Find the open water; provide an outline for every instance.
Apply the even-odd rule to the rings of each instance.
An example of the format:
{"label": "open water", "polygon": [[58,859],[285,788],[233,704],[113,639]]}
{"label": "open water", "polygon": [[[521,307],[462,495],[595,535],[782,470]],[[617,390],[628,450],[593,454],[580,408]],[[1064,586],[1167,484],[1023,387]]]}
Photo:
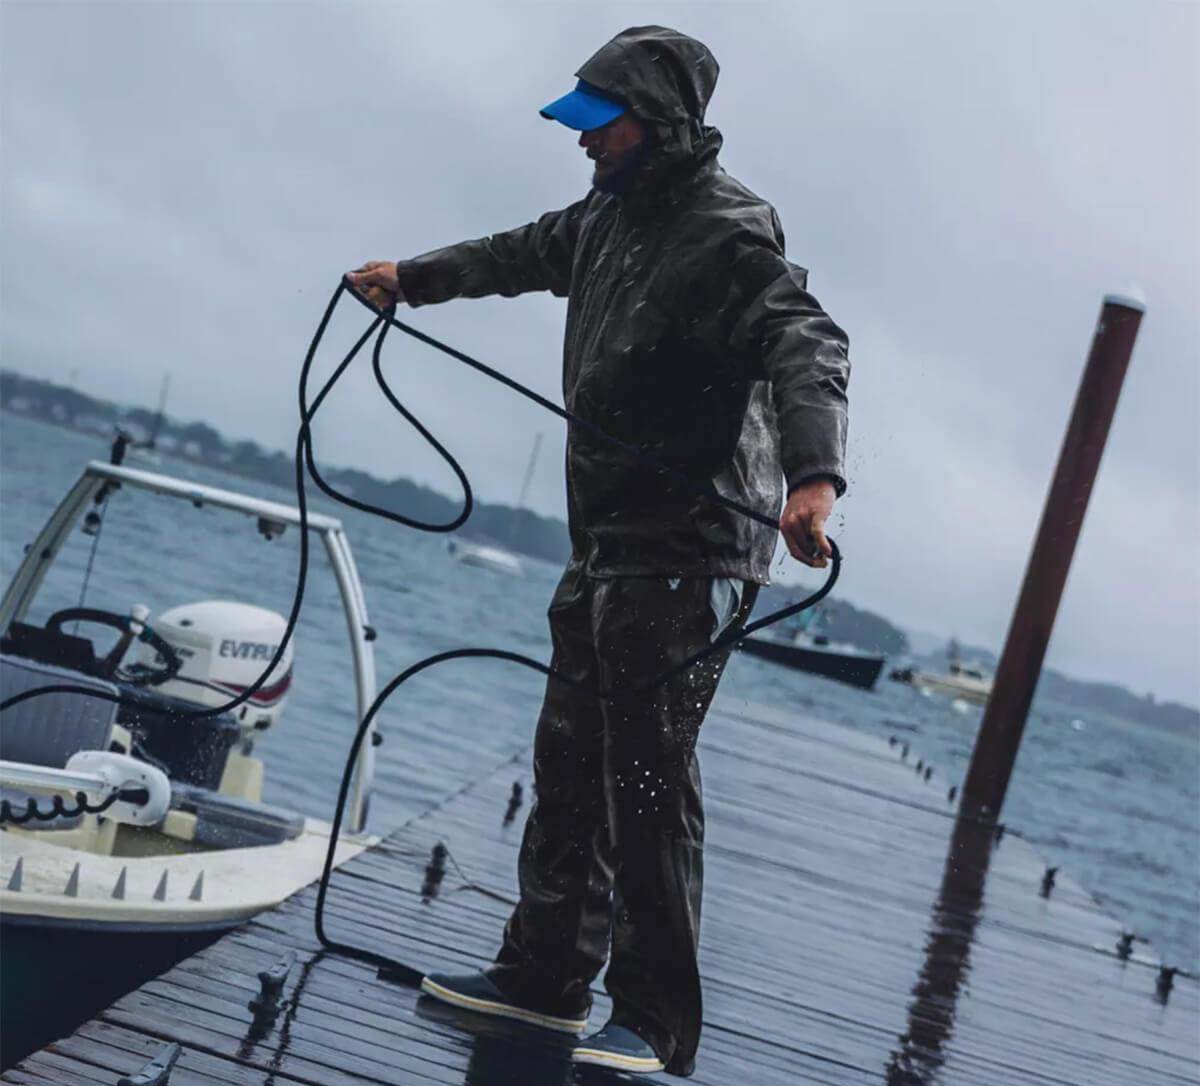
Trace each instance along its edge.
{"label": "open water", "polygon": [[[1124,721],[1039,703],[1029,721],[1003,817],[1052,863],[1082,883],[1129,929],[1149,939],[1166,962],[1200,970],[1200,743]],[[313,498],[310,508],[340,516],[347,529],[378,638],[375,647],[380,684],[424,655],[465,646],[501,647],[549,660],[545,612],[560,570],[529,558],[520,579],[462,565],[446,552],[445,539],[404,529]],[[267,543],[247,518],[123,489],[110,503],[87,593],[88,605],[123,612],[142,602],[154,613],[187,601],[225,597],[288,612],[294,589],[298,551],[295,530]],[[427,671],[403,687],[385,709],[370,829],[381,834],[522,751],[531,740],[544,680],[530,670],[494,661],[455,661]],[[331,571],[320,548],[314,549],[308,594],[297,633],[295,683],[282,722],[258,743],[267,771],[265,800],[331,819],[338,780],[356,722],[346,626]],[[841,727],[903,739],[934,771],[929,798],[936,803],[963,777],[981,715],[884,680],[870,693],[735,653],[718,697],[790,708]],[[24,549],[90,458],[107,459],[106,441],[6,413],[0,417],[0,582],[7,584]],[[78,603],[92,540],[77,531],[48,577],[29,617],[35,621]],[[293,504],[288,491],[169,459],[160,467],[131,458],[128,463]]]}

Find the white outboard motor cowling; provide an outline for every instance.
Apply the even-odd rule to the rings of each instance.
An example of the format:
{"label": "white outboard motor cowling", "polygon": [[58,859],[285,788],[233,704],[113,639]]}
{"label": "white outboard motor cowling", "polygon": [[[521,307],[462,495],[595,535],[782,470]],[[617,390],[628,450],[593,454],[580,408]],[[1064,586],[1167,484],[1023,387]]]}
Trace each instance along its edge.
{"label": "white outboard motor cowling", "polygon": [[[240,602],[213,600],[176,606],[151,619],[148,624],[174,648],[184,663],[175,678],[152,688],[162,694],[209,707],[223,705],[255,682],[275,655],[286,629],[286,619],[276,612]],[[245,729],[265,730],[279,719],[291,685],[294,654],[292,641],[262,687],[245,703],[232,712]],[[158,668],[164,663],[155,650],[139,640],[133,662]]]}

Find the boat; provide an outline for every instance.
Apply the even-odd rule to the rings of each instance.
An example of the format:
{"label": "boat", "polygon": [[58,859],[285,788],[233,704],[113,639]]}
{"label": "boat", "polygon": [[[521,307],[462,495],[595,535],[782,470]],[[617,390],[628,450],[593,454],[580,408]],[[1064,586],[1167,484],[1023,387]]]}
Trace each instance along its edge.
{"label": "boat", "polygon": [[939,674],[914,670],[910,679],[911,685],[922,692],[944,696],[974,704],[984,704],[992,691],[992,680],[980,664],[951,660],[946,674]]}
{"label": "boat", "polygon": [[[521,560],[513,551],[498,543],[485,544],[462,539],[451,538],[447,542],[447,549],[449,553],[463,563],[514,576],[524,576],[524,570]],[[527,465],[509,536],[515,535],[516,527],[515,514],[524,509],[543,437],[539,431],[535,437],[530,457]]]}
{"label": "boat", "polygon": [[991,692],[993,683],[992,677],[984,665],[977,661],[963,661],[957,641],[951,640],[947,650],[948,660],[947,671],[943,673],[925,671],[912,667],[894,670],[890,676],[893,680],[908,683],[924,694],[950,697],[955,703],[985,704]]}
{"label": "boat", "polygon": [[[254,754],[255,739],[279,724],[292,682],[292,646],[275,664],[263,687],[234,711],[199,719],[184,714],[223,705],[254,682],[274,657],[287,621],[276,612],[229,599],[185,601],[155,614],[134,600],[126,614],[81,607],[58,610],[39,625],[28,618],[47,573],[77,525],[95,538],[125,491],[137,490],[245,519],[248,532],[273,540],[301,522],[295,507],[119,464],[91,461],[27,549],[0,602],[0,699],[38,687],[63,683],[125,698],[124,705],[64,692],[32,697],[0,714],[0,930],[4,948],[0,1008],[5,1023],[6,1065],[151,976],[319,878],[332,834],[330,824],[263,801],[264,765]],[[347,691],[346,736],[350,737],[375,696],[374,636],[348,540],[338,519],[310,512],[308,532],[323,544],[341,595],[350,643],[354,692]],[[335,863],[343,863],[378,841],[366,832],[376,735],[362,745]],[[100,656],[92,639],[103,626],[117,633],[114,648]],[[122,553],[118,562],[139,561],[139,556]]]}
{"label": "boat", "polygon": [[463,563],[515,576],[523,576],[523,567],[519,558],[505,548],[463,540],[452,539],[447,541],[447,549],[449,553]]}
{"label": "boat", "polygon": [[738,647],[749,654],[868,690],[873,689],[885,662],[884,656],[861,649],[849,643],[833,641],[819,630],[830,618],[829,612],[818,609],[801,613],[789,624],[754,633],[738,643]]}

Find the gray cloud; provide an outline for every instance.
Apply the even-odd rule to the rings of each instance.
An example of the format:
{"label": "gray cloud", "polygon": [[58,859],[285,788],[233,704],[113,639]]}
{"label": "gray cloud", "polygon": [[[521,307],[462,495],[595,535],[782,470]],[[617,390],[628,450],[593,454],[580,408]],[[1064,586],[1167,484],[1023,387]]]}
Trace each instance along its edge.
{"label": "gray cloud", "polygon": [[[287,449],[294,437],[294,380],[307,339],[340,272],[369,258],[395,258],[518,224],[579,197],[588,172],[570,133],[537,117],[535,108],[570,86],[574,69],[608,36],[632,22],[663,21],[706,40],[723,66],[710,117],[726,134],[725,166],[779,207],[793,259],[810,269],[810,286],[852,337],[852,492],[839,506],[847,596],[910,625],[997,645],[1002,639],[1103,292],[1138,284],[1150,304],[1049,655],[1053,666],[1197,702],[1200,653],[1198,331],[1197,7],[1189,4],[925,5],[608,5],[604,7],[250,4],[1,5],[0,342],[4,364],[61,378],[78,369],[81,388],[118,399],[152,402],[163,371],[173,374],[173,413],[211,419],[229,433]],[[532,407],[425,349],[396,341],[387,365],[424,420],[455,449],[486,499],[513,500],[535,428],[548,434],[532,502],[542,512],[562,514],[561,428]],[[412,321],[555,397],[563,303],[529,296],[421,309]],[[336,394],[319,429],[323,458],[453,488],[450,474],[409,435],[359,372]],[[333,333],[348,342],[360,318],[349,311]]]}

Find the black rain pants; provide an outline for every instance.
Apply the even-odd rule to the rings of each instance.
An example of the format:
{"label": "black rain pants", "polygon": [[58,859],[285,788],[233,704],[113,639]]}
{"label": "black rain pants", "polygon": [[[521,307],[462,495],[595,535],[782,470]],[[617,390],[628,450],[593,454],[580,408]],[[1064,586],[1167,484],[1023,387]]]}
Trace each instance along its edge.
{"label": "black rain pants", "polygon": [[[509,995],[551,1013],[583,1014],[590,1005],[589,984],[603,967],[611,943],[611,960],[605,979],[617,1022],[634,1029],[653,1045],[670,1073],[691,1075],[701,1027],[702,1006],[697,957],[701,904],[704,820],[695,747],[699,730],[729,655],[727,651],[708,658],[653,690],[617,701],[600,701],[591,692],[549,679],[533,746],[536,797],[526,824],[519,860],[520,901],[506,925],[503,946],[488,974]],[[579,563],[570,562],[549,607],[554,667],[592,690],[637,686],[709,645],[727,626],[746,622],[759,586],[704,577],[588,577]],[[721,588],[731,602],[720,608]]]}

